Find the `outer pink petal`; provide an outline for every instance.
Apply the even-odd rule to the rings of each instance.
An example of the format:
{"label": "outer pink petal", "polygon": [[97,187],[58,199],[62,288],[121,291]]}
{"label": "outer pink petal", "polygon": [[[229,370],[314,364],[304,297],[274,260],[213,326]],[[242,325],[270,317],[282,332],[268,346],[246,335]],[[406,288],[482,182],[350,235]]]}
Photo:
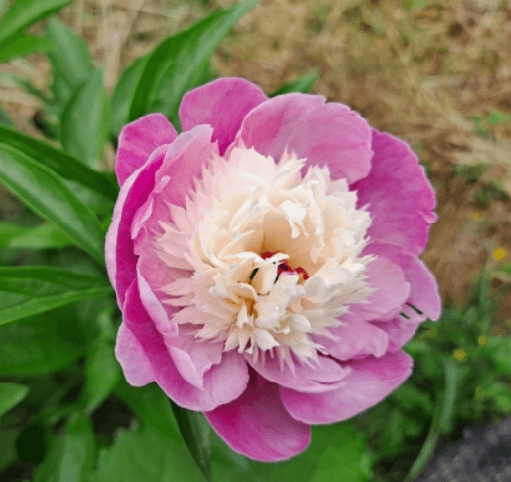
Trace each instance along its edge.
{"label": "outer pink petal", "polygon": [[206,418],[217,433],[233,450],[250,458],[266,462],[285,460],[304,451],[310,443],[311,437],[310,427],[292,418],[283,406],[277,385],[253,377],[245,392],[237,399],[212,411],[205,413]]}
{"label": "outer pink petal", "polygon": [[313,165],[328,166],[332,179],[346,178],[350,184],[364,177],[370,172],[372,154],[371,143],[371,130],[366,120],[343,104],[333,103],[326,104],[323,96],[294,93],[275,97],[259,105],[247,114],[236,137],[235,145],[242,141],[247,148],[253,147],[260,153],[279,161],[286,147],[296,153],[299,158],[308,158],[301,173],[305,172]]}
{"label": "outer pink petal", "polygon": [[[375,254],[380,257],[385,257],[401,268],[406,280],[411,286],[410,293],[405,302],[400,308],[391,312],[386,316],[375,316],[371,319],[365,318],[372,324],[385,331],[389,338],[389,351],[394,353],[398,350],[413,337],[419,325],[428,318],[435,321],[440,317],[442,306],[438,285],[434,277],[422,261],[396,244],[379,241],[372,241],[367,245],[362,254]],[[418,314],[410,305],[414,306],[423,314]],[[403,317],[400,312],[404,313],[408,318]]]}
{"label": "outer pink petal", "polygon": [[121,323],[117,335],[115,350],[115,354],[117,359],[121,365],[126,379],[132,386],[142,386],[155,380],[149,363],[143,352],[141,347],[136,338],[126,326],[125,323]]}
{"label": "outer pink petal", "polygon": [[186,381],[179,372],[164,342],[163,337],[157,330],[153,322],[149,317],[141,302],[137,284],[135,280],[126,291],[126,300],[123,310],[123,321],[136,338],[145,356],[149,362],[155,380],[170,398],[180,405],[188,409],[199,411],[210,411],[239,397],[245,389],[249,378],[247,365],[243,357],[233,352],[225,353],[221,363],[214,366],[204,374],[203,389],[199,389]]}
{"label": "outer pink petal", "polygon": [[378,358],[382,356],[386,353],[388,346],[388,337],[385,331],[363,320],[363,317],[357,312],[358,306],[354,305],[350,308],[353,312],[342,316],[339,320],[346,324],[338,327],[328,329],[332,333],[340,338],[336,341],[320,335],[314,335],[314,341],[324,346],[330,356],[342,361],[363,358],[369,355],[373,355]]}
{"label": "outer pink petal", "polygon": [[402,270],[399,265],[393,263],[387,258],[383,256],[379,256],[370,262],[367,268],[367,282],[372,288],[378,289],[364,300],[368,303],[361,303],[353,306],[354,310],[365,319],[374,319],[375,316],[385,314],[397,307],[400,307],[408,299],[411,288],[410,283],[406,280]]}
{"label": "outer pink petal", "polygon": [[118,147],[115,164],[115,170],[120,187],[131,174],[145,164],[150,155],[155,149],[164,144],[168,144],[172,143],[178,134],[173,126],[165,116],[159,113],[144,116],[124,126],[120,133],[118,141]]}
{"label": "outer pink petal", "polygon": [[429,227],[431,223],[436,222],[436,215],[430,211],[435,208],[436,203],[434,191],[426,176],[424,168],[418,164],[418,158],[407,143],[387,133],[381,133],[373,128],[372,141],[372,147],[374,151],[371,170],[365,178],[350,186],[350,190],[356,190],[358,195],[357,208],[362,207],[369,203],[368,209],[374,219],[368,230],[368,234],[371,238],[391,242],[402,246],[405,250],[417,255],[421,254],[427,244]]}
{"label": "outer pink petal", "polygon": [[230,77],[220,78],[192,90],[183,97],[179,111],[183,132],[201,124],[209,124],[214,128],[213,141],[218,141],[219,152],[223,155],[228,145],[234,140],[235,136],[241,125],[243,118],[255,107],[268,99],[260,87],[242,78]]}
{"label": "outer pink petal", "polygon": [[349,363],[352,372],[345,380],[346,384],[334,391],[318,394],[305,394],[287,388],[281,387],[280,391],[283,403],[293,418],[302,422],[312,424],[324,424],[342,421],[350,418],[364,411],[378,403],[392,392],[408,378],[412,372],[413,366],[413,359],[402,351],[392,354],[388,354],[378,359],[371,357]]}
{"label": "outer pink petal", "polygon": [[106,266],[110,281],[115,290],[119,307],[123,306],[125,298],[125,292],[136,276],[136,267],[137,257],[134,252],[134,246],[131,236],[131,227],[132,221],[139,207],[145,203],[154,186],[155,173],[163,161],[166,149],[162,146],[151,155],[144,165],[130,175],[121,188],[114,210],[112,221],[106,236],[105,249]]}
{"label": "outer pink petal", "polygon": [[246,360],[261,376],[270,381],[286,387],[288,387],[300,392],[317,393],[333,390],[345,383],[343,381],[350,372],[350,368],[344,368],[336,361],[321,355],[318,358],[318,364],[312,367],[299,363],[295,363],[295,374],[293,374],[287,365],[284,365],[283,370],[280,369],[280,364],[276,357],[271,359],[269,355],[266,355],[265,363],[253,363],[251,356],[246,355]]}

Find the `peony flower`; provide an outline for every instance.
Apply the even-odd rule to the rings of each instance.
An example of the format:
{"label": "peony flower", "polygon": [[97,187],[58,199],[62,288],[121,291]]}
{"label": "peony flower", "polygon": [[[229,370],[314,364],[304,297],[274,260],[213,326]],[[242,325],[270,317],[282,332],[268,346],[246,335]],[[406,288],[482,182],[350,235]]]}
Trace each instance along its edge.
{"label": "peony flower", "polygon": [[203,412],[214,430],[234,450],[250,458],[265,461],[285,460],[303,451],[310,442],[310,424],[327,424],[349,419],[381,401],[406,380],[412,372],[413,359],[401,349],[425,319],[438,320],[442,307],[435,278],[418,258],[427,244],[429,225],[435,221],[435,194],[409,145],[394,136],[372,129],[362,117],[340,103],[325,103],[324,96],[293,93],[269,99],[259,87],[241,78],[221,78],[186,93],[179,110],[183,132],[179,135],[166,117],[155,112],[125,126],[120,135],[115,170],[121,188],[106,242],[106,263],[123,317],[116,341],[116,354],[128,382],[136,387],[155,381],[174,402],[187,409]]}

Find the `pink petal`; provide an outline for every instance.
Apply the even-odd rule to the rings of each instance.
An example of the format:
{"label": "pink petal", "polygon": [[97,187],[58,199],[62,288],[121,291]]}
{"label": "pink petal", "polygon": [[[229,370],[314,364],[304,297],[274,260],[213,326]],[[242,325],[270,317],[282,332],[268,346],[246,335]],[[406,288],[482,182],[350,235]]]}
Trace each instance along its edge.
{"label": "pink petal", "polygon": [[119,307],[124,306],[125,292],[136,276],[136,266],[137,258],[134,252],[134,247],[131,235],[131,227],[132,221],[139,207],[145,203],[154,186],[155,173],[163,161],[165,153],[165,148],[154,151],[145,164],[130,175],[121,188],[114,210],[112,221],[106,236],[105,247],[105,260],[110,281],[115,290]]}
{"label": "pink petal", "polygon": [[115,350],[115,355],[123,370],[126,379],[132,386],[141,386],[154,381],[154,377],[150,365],[137,340],[131,332],[126,326],[125,323],[121,323],[117,335]]}
{"label": "pink petal", "polygon": [[318,358],[318,364],[313,367],[297,362],[295,365],[295,374],[293,374],[286,363],[281,371],[279,360],[272,358],[267,353],[264,365],[261,361],[254,363],[251,356],[246,355],[246,359],[249,365],[263,377],[268,380],[300,392],[317,393],[333,390],[345,383],[343,381],[350,372],[349,368],[344,368],[336,361],[321,355]]}
{"label": "pink petal", "polygon": [[[384,257],[401,268],[406,281],[410,283],[411,289],[408,297],[406,303],[413,305],[424,313],[423,320],[428,318],[434,321],[438,320],[441,313],[442,305],[437,282],[435,278],[423,262],[415,256],[397,245],[392,243],[374,240],[369,243],[363,251],[362,255],[369,254],[373,254]],[[411,307],[403,306],[403,311],[410,315],[415,313]]]}
{"label": "pink petal", "polygon": [[[370,172],[372,155],[371,144],[371,131],[367,122],[358,114],[350,110],[346,105],[335,103],[326,104],[323,96],[293,93],[275,97],[259,105],[247,114],[236,137],[235,145],[242,141],[247,148],[253,147],[261,154],[272,157],[278,162],[286,147],[300,158],[307,158],[302,174],[306,173],[309,167],[316,165],[329,167],[331,179],[345,178],[352,183],[366,176]],[[226,151],[230,153],[234,144]]]}
{"label": "pink petal", "polygon": [[436,221],[436,215],[430,211],[435,208],[436,203],[434,191],[426,176],[424,168],[418,164],[418,158],[407,143],[387,133],[381,133],[373,128],[372,141],[372,147],[374,151],[371,170],[368,175],[351,186],[350,189],[357,191],[358,197],[357,207],[361,207],[369,203],[368,209],[374,219],[367,233],[373,239],[391,242],[399,245],[411,253],[419,255],[423,252],[428,240],[428,233],[430,224]]}
{"label": "pink petal", "polygon": [[179,325],[179,335],[171,337],[165,337],[165,343],[174,361],[179,372],[183,377],[187,381],[198,388],[202,389],[204,381],[204,374],[209,371],[211,367],[220,363],[222,359],[223,349],[223,343],[213,343],[194,339],[193,334],[197,329],[188,329],[186,325]]}
{"label": "pink petal", "polygon": [[233,450],[250,458],[265,462],[285,460],[304,451],[309,444],[311,439],[310,427],[293,419],[287,412],[282,403],[277,385],[263,380],[256,381],[253,376],[247,388],[239,398],[227,404],[205,413],[206,418],[217,433]]}
{"label": "pink petal", "polygon": [[136,338],[145,356],[149,362],[155,380],[170,398],[183,407],[191,410],[202,411],[210,411],[239,397],[245,389],[249,380],[248,367],[243,357],[234,352],[225,353],[221,362],[213,366],[204,374],[203,383],[203,388],[199,389],[186,381],[179,372],[164,342],[162,334],[158,332],[153,322],[149,317],[141,302],[137,284],[135,279],[126,292],[126,300],[123,310],[123,321]]}
{"label": "pink petal", "polygon": [[225,151],[226,147],[232,142],[241,125],[243,119],[250,110],[268,99],[260,87],[242,78],[229,77],[217,79],[190,91],[183,97],[179,111],[183,131],[187,131],[200,124],[208,124],[214,128],[213,141],[218,141],[218,146],[221,156]]}
{"label": "pink petal", "polygon": [[370,357],[347,364],[353,370],[345,380],[345,385],[333,391],[319,394],[306,394],[282,387],[280,391],[283,403],[293,418],[308,424],[324,424],[342,421],[350,418],[366,410],[379,402],[390,394],[411,375],[413,367],[413,359],[402,351],[392,354],[388,354],[379,359]]}
{"label": "pink petal", "polygon": [[[389,259],[384,256],[378,256],[368,264],[366,273],[368,277],[366,281],[372,287],[378,290],[366,298],[367,303],[361,303],[353,306],[354,310],[366,319],[373,319],[379,315],[385,314],[397,307],[400,307],[408,299],[411,288],[410,284],[406,280],[402,270],[399,265],[392,263]],[[364,253],[373,254],[369,246]]]}
{"label": "pink petal", "polygon": [[144,116],[124,126],[120,133],[118,140],[118,147],[115,164],[115,170],[120,187],[131,174],[145,164],[152,152],[161,145],[172,143],[177,136],[176,130],[167,118],[163,115],[159,113]]}
{"label": "pink petal", "polygon": [[349,308],[354,312],[346,314],[338,319],[346,324],[335,328],[330,328],[329,331],[340,338],[338,341],[333,340],[321,335],[314,335],[314,341],[324,346],[330,356],[342,361],[363,358],[369,355],[373,355],[378,358],[385,354],[389,343],[387,334],[382,330],[363,320],[363,317],[357,312],[358,306],[354,305]]}

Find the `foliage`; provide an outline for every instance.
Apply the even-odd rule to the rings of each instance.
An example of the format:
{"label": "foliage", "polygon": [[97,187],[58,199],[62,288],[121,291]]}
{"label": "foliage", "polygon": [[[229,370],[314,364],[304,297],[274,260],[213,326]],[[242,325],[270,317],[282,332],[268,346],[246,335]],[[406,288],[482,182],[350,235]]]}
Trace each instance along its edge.
{"label": "foliage", "polygon": [[[114,355],[115,335],[120,324],[120,315],[104,267],[103,242],[118,191],[114,173],[100,171],[105,144],[115,144],[123,124],[154,110],[163,112],[178,126],[177,109],[184,92],[211,79],[209,61],[212,51],[232,26],[258,2],[250,0],[213,14],[173,37],[167,38],[149,54],[136,60],[122,74],[111,97],[105,92],[102,69],[94,66],[84,41],[56,18],[49,23],[44,38],[24,35],[27,27],[67,5],[71,0],[19,0],[7,9],[5,0],[0,0],[0,63],[36,51],[46,52],[54,73],[49,98],[23,78],[16,82],[45,102],[41,131],[51,140],[60,142],[61,149],[17,132],[7,114],[0,110],[0,180],[27,206],[17,218],[0,223],[0,479],[38,482],[69,481],[99,482],[168,480],[177,481],[213,480],[219,482],[235,480],[313,482],[333,481],[362,482],[378,477],[386,481],[414,479],[430,457],[440,435],[456,435],[464,424],[475,420],[496,418],[511,413],[511,396],[507,382],[511,373],[511,341],[490,334],[492,305],[488,295],[488,277],[482,278],[477,295],[467,309],[447,308],[439,323],[426,323],[406,349],[417,362],[412,378],[382,403],[352,421],[313,428],[312,444],[304,453],[288,461],[275,464],[255,463],[233,452],[205,423],[202,415],[175,407],[154,383],[137,389],[126,383]],[[292,92],[309,92],[320,73],[316,70],[274,91],[270,96]],[[511,121],[509,116],[496,111],[475,122],[480,132],[488,134],[493,126]],[[422,8],[429,2],[407,2],[407,9]],[[465,173],[478,179],[480,171]]]}

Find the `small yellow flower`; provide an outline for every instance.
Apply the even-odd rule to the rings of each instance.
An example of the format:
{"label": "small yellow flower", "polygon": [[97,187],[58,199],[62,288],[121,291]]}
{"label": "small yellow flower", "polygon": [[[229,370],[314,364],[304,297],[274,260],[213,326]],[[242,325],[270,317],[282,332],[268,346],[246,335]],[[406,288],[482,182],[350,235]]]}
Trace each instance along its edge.
{"label": "small yellow flower", "polygon": [[500,261],[501,261],[507,257],[507,252],[505,248],[501,247],[496,249],[493,252],[493,256],[495,260]]}
{"label": "small yellow flower", "polygon": [[425,335],[432,338],[436,336],[437,334],[437,328],[435,327],[431,327],[433,328],[428,329],[425,331]]}
{"label": "small yellow flower", "polygon": [[482,335],[478,337],[478,343],[481,347],[482,346],[486,345],[487,341],[487,340],[486,336]]}
{"label": "small yellow flower", "polygon": [[461,362],[462,361],[467,357],[467,354],[465,350],[461,349],[457,349],[453,351],[453,356],[456,360]]}
{"label": "small yellow flower", "polygon": [[481,220],[483,218],[483,214],[479,211],[472,211],[471,213],[471,217],[475,220]]}

